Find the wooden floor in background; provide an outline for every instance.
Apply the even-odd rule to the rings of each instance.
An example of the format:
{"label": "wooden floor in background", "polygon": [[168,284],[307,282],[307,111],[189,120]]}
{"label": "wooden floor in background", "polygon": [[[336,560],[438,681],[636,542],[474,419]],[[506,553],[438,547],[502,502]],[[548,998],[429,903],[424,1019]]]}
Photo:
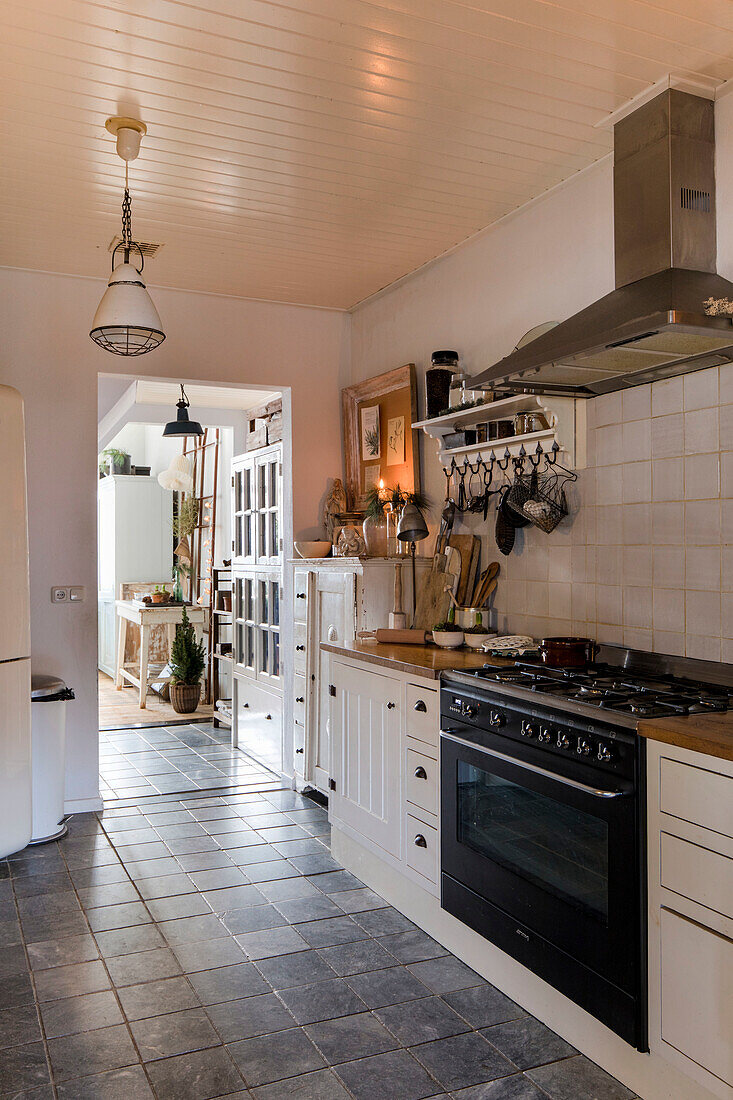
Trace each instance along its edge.
{"label": "wooden floor in background", "polygon": [[213,713],[213,705],[201,704],[192,715],[178,715],[169,703],[165,702],[152,692],[148,692],[146,709],[140,709],[138,701],[138,689],[132,686],[124,687],[121,691],[117,691],[112,678],[100,671],[98,675],[99,691],[99,729],[108,729],[163,725],[191,722],[203,718],[210,719]]}

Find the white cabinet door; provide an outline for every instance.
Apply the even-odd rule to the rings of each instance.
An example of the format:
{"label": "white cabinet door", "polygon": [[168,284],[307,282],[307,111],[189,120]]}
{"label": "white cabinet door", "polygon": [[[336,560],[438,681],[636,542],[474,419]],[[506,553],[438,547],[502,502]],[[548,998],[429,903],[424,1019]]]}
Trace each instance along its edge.
{"label": "white cabinet door", "polygon": [[280,526],[282,470],[281,457],[281,450],[279,446],[258,456],[256,460],[255,471],[257,509],[257,561],[264,564],[279,564],[281,556],[281,539]]}
{"label": "white cabinet door", "polygon": [[256,522],[257,510],[255,480],[255,460],[253,456],[234,458],[232,465],[232,561],[236,564],[251,564],[255,562],[256,552]]}
{"label": "white cabinet door", "polygon": [[389,676],[365,671],[334,661],[333,680],[336,693],[333,703],[333,745],[332,778],[336,788],[332,793],[332,817],[399,859],[401,846],[400,797],[400,712],[401,682]]}
{"label": "white cabinet door", "polygon": [[310,619],[310,637],[307,645],[313,656],[311,675],[315,674],[315,690],[312,695],[308,726],[309,736],[307,773],[318,790],[327,794],[330,763],[330,699],[329,694],[331,655],[321,649],[321,642],[343,643],[354,638],[354,573],[318,572]]}

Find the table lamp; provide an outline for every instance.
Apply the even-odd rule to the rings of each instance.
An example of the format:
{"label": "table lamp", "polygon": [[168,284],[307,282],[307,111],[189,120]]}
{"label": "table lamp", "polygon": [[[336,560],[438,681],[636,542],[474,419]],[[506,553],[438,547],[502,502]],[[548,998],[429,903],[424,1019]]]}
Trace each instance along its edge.
{"label": "table lamp", "polygon": [[407,503],[402,510],[397,529],[397,539],[402,542],[409,542],[412,566],[413,619],[416,608],[416,568],[415,564],[416,542],[422,540],[428,536],[429,532],[424,516],[416,504],[412,503]]}

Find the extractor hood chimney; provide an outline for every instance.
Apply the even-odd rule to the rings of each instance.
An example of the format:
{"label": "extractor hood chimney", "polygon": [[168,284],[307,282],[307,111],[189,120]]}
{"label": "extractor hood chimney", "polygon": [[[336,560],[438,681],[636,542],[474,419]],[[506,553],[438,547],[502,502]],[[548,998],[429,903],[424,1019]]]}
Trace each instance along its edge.
{"label": "extractor hood chimney", "polygon": [[715,164],[714,105],[710,100],[670,88],[619,121],[614,128],[614,225],[616,290],[472,378],[471,385],[507,393],[530,392],[590,397],[733,360],[733,323],[724,300],[733,298],[733,284],[716,274]]}

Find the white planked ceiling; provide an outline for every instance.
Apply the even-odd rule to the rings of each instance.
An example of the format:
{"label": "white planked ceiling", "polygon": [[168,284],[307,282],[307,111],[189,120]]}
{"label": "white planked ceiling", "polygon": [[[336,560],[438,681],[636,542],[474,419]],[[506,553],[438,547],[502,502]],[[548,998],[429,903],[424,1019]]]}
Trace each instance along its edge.
{"label": "white planked ceiling", "polygon": [[108,244],[118,231],[123,169],[103,122],[111,114],[135,114],[149,125],[139,160],[130,166],[135,236],[165,245],[146,269],[150,284],[331,307],[347,308],[471,235],[609,152],[612,135],[597,123],[670,72],[721,84],[733,77],[733,3],[720,0],[350,0],[3,0],[0,28],[0,264],[101,277],[109,265]]}

